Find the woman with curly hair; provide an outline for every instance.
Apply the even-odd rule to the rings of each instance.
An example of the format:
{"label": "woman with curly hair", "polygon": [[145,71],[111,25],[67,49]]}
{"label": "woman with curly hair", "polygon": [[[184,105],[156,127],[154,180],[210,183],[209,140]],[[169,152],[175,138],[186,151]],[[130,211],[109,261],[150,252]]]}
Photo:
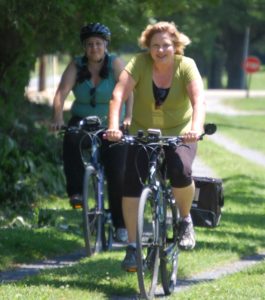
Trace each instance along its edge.
{"label": "woman with curly hair", "polygon": [[[168,177],[172,187],[172,191],[179,209],[181,218],[179,247],[183,249],[193,249],[195,245],[195,235],[190,210],[195,190],[194,182],[192,176],[192,164],[195,157],[197,146],[197,141],[203,131],[205,116],[205,105],[203,91],[203,82],[194,60],[184,55],[184,50],[191,40],[184,34],[178,31],[174,23],[166,22],[159,22],[152,25],[148,25],[141,35],[139,42],[141,47],[148,50],[133,57],[121,73],[119,80],[113,92],[113,96],[110,102],[109,125],[106,136],[109,140],[114,141],[121,139],[122,133],[119,129],[119,111],[122,104],[128,97],[133,90],[134,100],[130,133],[136,134],[139,129],[144,130],[151,128],[161,129],[162,135],[169,135],[173,136],[182,135],[186,144],[184,147],[179,147],[175,150],[171,149],[165,149]],[[138,171],[133,163],[137,150],[131,145],[128,150],[123,198],[123,211],[125,222],[128,232],[128,244],[125,258],[122,264],[122,268],[128,271],[137,271],[135,246],[138,203],[142,188],[139,176],[140,171],[142,181],[146,178],[147,164],[146,155],[137,153],[138,162],[141,158],[141,163],[137,164]]]}

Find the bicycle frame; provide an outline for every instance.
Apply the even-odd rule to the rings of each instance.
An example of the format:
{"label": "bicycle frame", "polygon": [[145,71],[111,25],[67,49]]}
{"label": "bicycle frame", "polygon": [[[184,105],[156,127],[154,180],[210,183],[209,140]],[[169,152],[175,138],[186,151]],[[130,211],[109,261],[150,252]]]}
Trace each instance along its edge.
{"label": "bicycle frame", "polygon": [[[105,210],[104,203],[104,168],[100,161],[100,153],[101,139],[99,135],[106,129],[101,126],[101,120],[96,116],[90,116],[81,120],[77,126],[69,127],[65,130],[72,134],[83,133],[79,145],[79,149],[85,170],[84,173],[82,198],[83,210],[82,210],[84,226],[84,232],[85,248],[87,256],[90,256],[95,253],[111,248],[113,231],[111,218],[111,214]],[[91,198],[93,199],[95,204],[92,210],[89,203]],[[108,232],[105,231],[108,226]],[[106,240],[106,234],[108,235]]]}
{"label": "bicycle frame", "polygon": [[[89,162],[84,162],[85,168],[83,187],[83,217],[85,225],[84,236],[85,234],[85,240],[87,255],[90,256],[95,252],[99,252],[103,250],[102,233],[102,226],[101,226],[104,210],[104,192],[103,194],[104,186],[104,170],[103,166],[99,162],[99,149],[98,132],[94,133],[87,133],[91,141],[91,154]],[[87,183],[90,176],[96,176],[97,180],[96,185],[94,187],[96,194],[95,204],[97,204],[93,212],[89,211],[88,203],[87,200],[89,196],[88,191]],[[95,247],[92,251],[92,246],[90,243],[90,237],[92,233],[90,229],[89,218],[90,220],[92,215],[97,215],[99,220],[96,225],[97,227],[96,232],[96,236]]]}
{"label": "bicycle frame", "polygon": [[[167,185],[166,181],[165,174],[162,174],[163,161],[164,153],[163,146],[159,145],[155,145],[154,148],[150,145],[148,145],[148,150],[150,149],[151,153],[149,158],[148,167],[148,171],[149,169],[148,175],[147,182],[144,187],[149,187],[153,192],[155,196],[155,200],[154,205],[156,217],[158,219],[159,223],[163,222],[165,217],[163,213],[163,204],[161,200],[165,199],[167,191]],[[157,240],[155,244],[160,245],[161,241]],[[160,233],[158,231],[155,236],[159,237]],[[158,194],[161,193],[164,195],[162,197]]]}
{"label": "bicycle frame", "polygon": [[[166,174],[166,170],[162,170],[162,166],[164,159],[164,147],[170,146],[177,147],[184,144],[182,136],[172,137],[161,137],[161,133],[156,129],[152,129],[148,131],[148,136],[144,136],[142,131],[138,131],[138,136],[127,136],[123,137],[121,143],[126,143],[130,145],[138,145],[148,151],[150,155],[148,158],[148,168],[147,183],[143,185],[143,190],[140,199],[138,212],[136,244],[137,250],[137,274],[141,297],[149,300],[153,298],[158,278],[158,269],[160,268],[162,284],[165,294],[170,295],[174,289],[177,280],[178,258],[179,251],[178,246],[178,224],[179,216],[175,200],[167,183]],[[209,124],[204,126],[204,133],[201,135],[200,140],[206,134],[213,134],[216,129],[215,124]],[[147,217],[152,226],[152,231],[148,236],[148,229],[144,224]],[[146,213],[146,209],[149,203],[151,206],[152,213],[151,220]]]}
{"label": "bicycle frame", "polygon": [[[91,144],[90,147],[90,158],[88,162],[84,161],[85,169],[84,181],[83,186],[83,215],[85,226],[85,232],[84,230],[87,255],[90,256],[94,253],[97,253],[107,249],[110,249],[112,245],[112,225],[110,213],[105,210],[104,203],[104,168],[100,162],[99,155],[99,150],[101,142],[99,135],[104,129],[101,128],[95,132],[86,132],[85,138],[87,136],[89,136]],[[89,191],[88,183],[89,179],[96,180],[93,183],[93,187],[95,194],[95,207],[92,211],[88,206]],[[93,228],[93,222],[91,221],[92,217],[95,221],[95,236],[94,247],[92,246],[91,241],[92,232],[91,231],[91,225]],[[105,231],[104,224],[108,223],[110,228],[108,234],[108,239],[106,242],[105,235]]]}

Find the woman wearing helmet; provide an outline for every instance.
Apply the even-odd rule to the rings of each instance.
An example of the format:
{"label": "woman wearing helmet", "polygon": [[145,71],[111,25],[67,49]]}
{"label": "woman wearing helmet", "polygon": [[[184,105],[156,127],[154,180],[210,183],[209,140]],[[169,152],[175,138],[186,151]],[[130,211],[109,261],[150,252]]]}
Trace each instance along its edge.
{"label": "woman wearing helmet", "polygon": [[[83,56],[75,57],[72,62],[68,65],[63,74],[53,101],[53,115],[52,130],[58,130],[64,124],[63,111],[64,102],[71,90],[76,98],[71,107],[71,118],[67,126],[74,126],[83,118],[90,115],[96,115],[105,120],[108,114],[109,102],[112,96],[112,92],[118,79],[120,72],[124,69],[124,64],[122,60],[114,55],[108,53],[107,48],[111,35],[109,28],[102,24],[98,23],[91,23],[82,27],[80,33],[80,39],[85,52]],[[104,146],[104,154],[102,158],[105,170],[108,186],[109,203],[113,219],[113,223],[116,229],[117,239],[124,241],[128,240],[123,219],[121,204],[122,195],[123,175],[126,152],[123,147],[108,147],[110,142],[102,140],[102,149]],[[82,203],[81,197],[82,191],[84,168],[79,149],[80,136],[66,134],[64,138],[63,147],[63,154],[64,170],[66,178],[66,187],[71,206]],[[123,125],[129,125],[131,120],[132,100],[132,95],[130,95],[127,102],[130,103],[122,109]]]}

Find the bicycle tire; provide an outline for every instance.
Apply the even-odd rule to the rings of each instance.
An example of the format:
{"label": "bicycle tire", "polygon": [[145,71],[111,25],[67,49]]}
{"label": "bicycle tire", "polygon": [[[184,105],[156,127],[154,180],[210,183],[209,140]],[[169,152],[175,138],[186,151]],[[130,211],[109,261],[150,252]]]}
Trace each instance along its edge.
{"label": "bicycle tire", "polygon": [[146,187],[143,191],[140,198],[138,213],[137,230],[136,248],[137,258],[137,273],[138,283],[140,291],[141,297],[149,300],[153,298],[157,284],[159,272],[159,223],[156,217],[155,206],[154,208],[155,200],[155,196],[153,192],[150,188]]}
{"label": "bicycle tire", "polygon": [[102,203],[99,205],[99,197],[103,197],[102,193],[104,186],[104,181],[103,174],[99,175],[93,166],[88,165],[85,170],[83,186],[83,212],[84,234],[86,256],[90,256],[99,252],[111,249],[112,245],[113,237],[113,225],[112,227],[111,217],[107,217],[106,212],[104,209],[104,199],[102,199]]}
{"label": "bicycle tire", "polygon": [[179,214],[177,208],[175,201],[171,192],[168,192],[164,200],[163,211],[164,219],[161,224],[161,228],[162,244],[160,255],[160,265],[161,279],[163,288],[165,295],[169,295],[173,292],[176,285],[177,280],[178,262],[178,258],[179,252],[177,240],[177,223]]}

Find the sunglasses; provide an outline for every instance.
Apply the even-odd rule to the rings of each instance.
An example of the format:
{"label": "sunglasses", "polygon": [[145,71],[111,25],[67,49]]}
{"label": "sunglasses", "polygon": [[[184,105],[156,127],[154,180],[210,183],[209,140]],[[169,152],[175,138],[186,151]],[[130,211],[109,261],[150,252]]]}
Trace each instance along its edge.
{"label": "sunglasses", "polygon": [[90,89],[90,104],[92,107],[96,107],[96,87],[94,87]]}

